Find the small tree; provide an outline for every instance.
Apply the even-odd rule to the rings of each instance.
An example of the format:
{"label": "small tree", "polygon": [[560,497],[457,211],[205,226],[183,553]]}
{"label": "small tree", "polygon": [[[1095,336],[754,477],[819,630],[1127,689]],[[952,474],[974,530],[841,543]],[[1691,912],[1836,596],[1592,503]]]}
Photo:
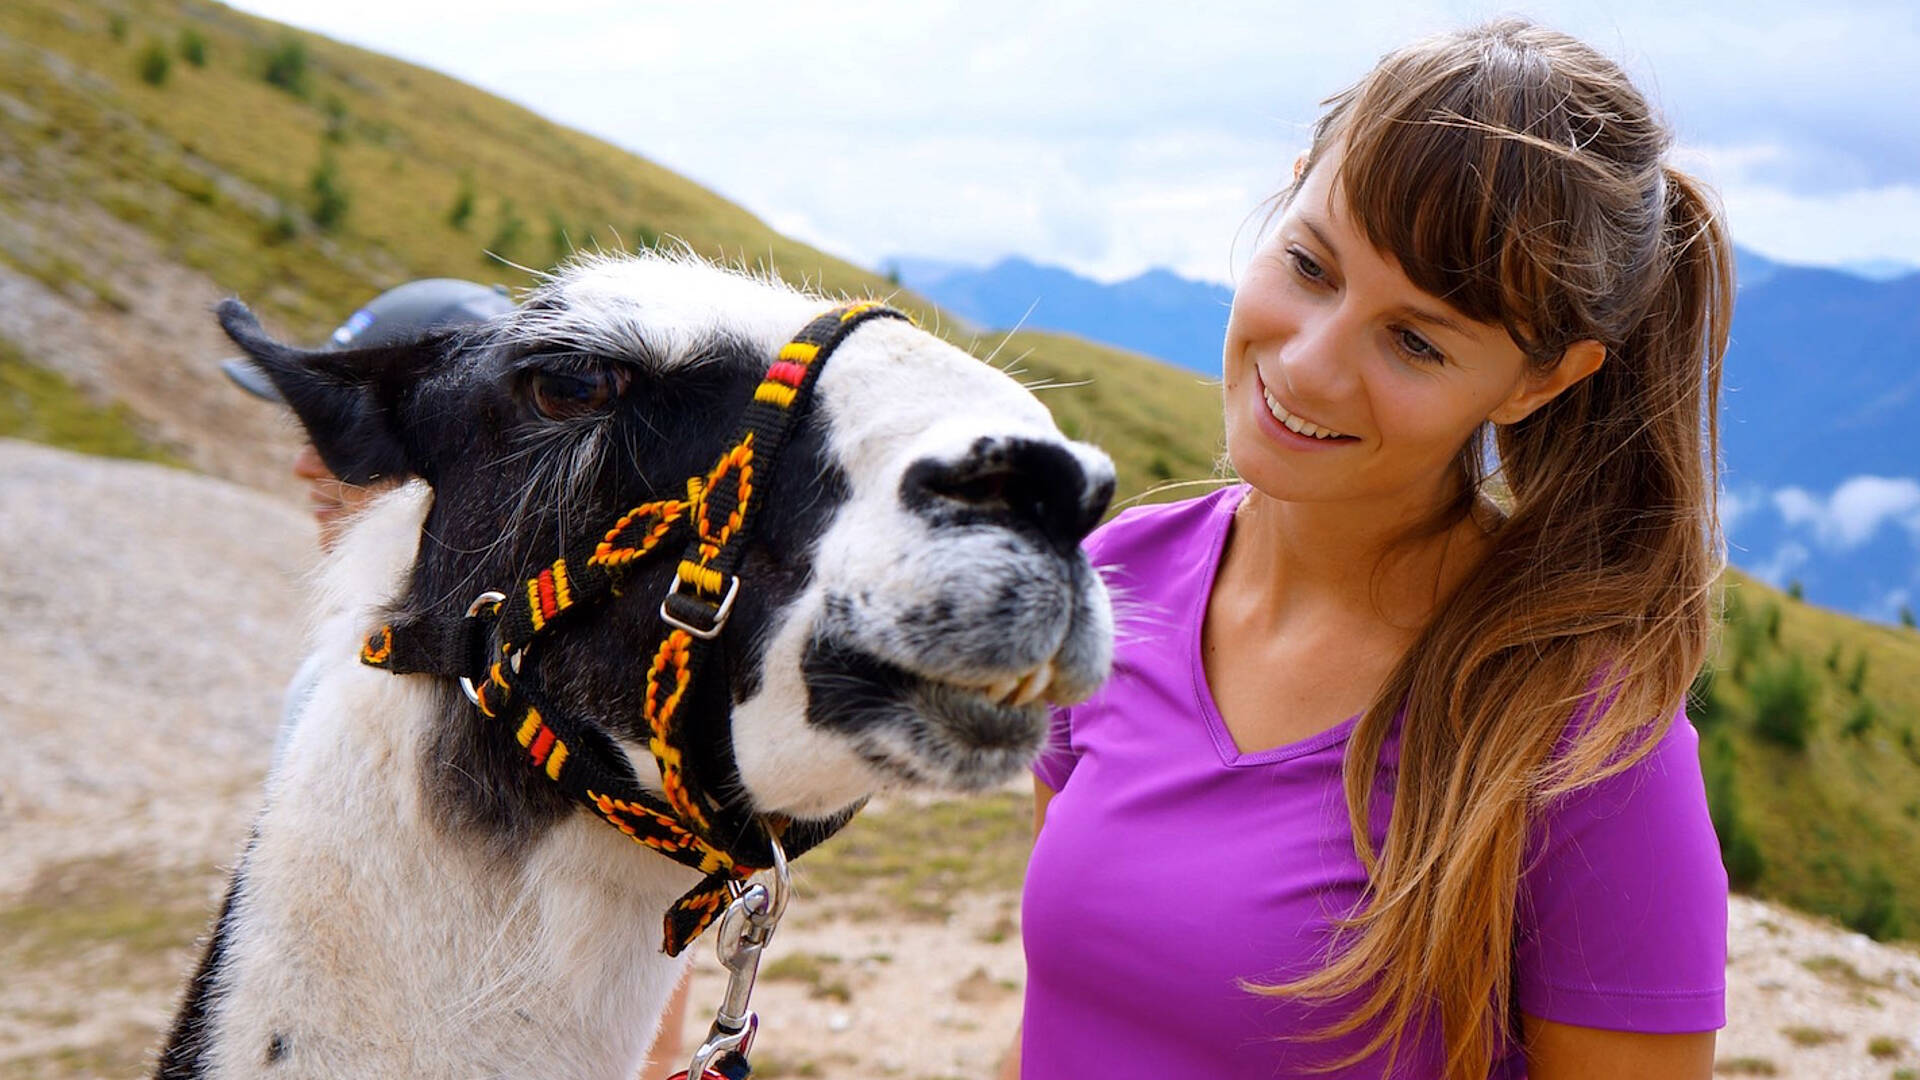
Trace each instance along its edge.
{"label": "small tree", "polygon": [[1769,640],[1776,644],[1779,640],[1782,622],[1782,610],[1777,604],[1769,603],[1765,609],[1765,623],[1767,636]]}
{"label": "small tree", "polygon": [[1754,731],[1763,738],[1792,750],[1805,750],[1814,724],[1813,705],[1817,690],[1816,680],[1798,655],[1794,654],[1763,667],[1751,681],[1750,690],[1754,711]]}
{"label": "small tree", "polygon": [[1877,711],[1871,701],[1862,700],[1855,702],[1842,728],[1842,734],[1850,738],[1858,739],[1863,737],[1870,731],[1877,719]]}
{"label": "small tree", "polygon": [[1916,629],[1916,620],[1915,615],[1911,607],[1907,605],[1902,605],[1899,612],[1899,621],[1902,626],[1909,629]]}
{"label": "small tree", "polygon": [[171,66],[171,58],[165,46],[157,39],[150,39],[147,44],[141,51],[138,58],[138,69],[140,77],[148,84],[157,87],[163,86],[169,77]]}
{"label": "small tree", "polygon": [[568,227],[560,212],[549,207],[547,214],[549,229],[548,239],[550,251],[550,264],[557,265],[563,262],[573,254],[574,248]]}
{"label": "small tree", "polygon": [[526,222],[518,215],[511,199],[502,198],[499,204],[496,229],[487,246],[488,250],[497,256],[509,257],[525,236]]}
{"label": "small tree", "polygon": [[205,37],[197,30],[191,27],[186,27],[181,30],[178,40],[178,50],[183,60],[197,68],[205,68],[207,61],[207,45]]}
{"label": "small tree", "polygon": [[116,11],[109,14],[108,22],[108,31],[112,40],[118,43],[124,43],[127,39],[129,28],[129,21],[123,12]]}
{"label": "small tree", "polygon": [[340,177],[337,164],[331,154],[324,152],[309,177],[310,215],[316,226],[324,231],[334,231],[342,223],[350,206],[350,196]]}
{"label": "small tree", "polygon": [[1791,599],[1795,601],[1804,601],[1804,585],[1796,578],[1789,583],[1788,594]]}
{"label": "small tree", "polygon": [[348,111],[345,102],[337,95],[329,95],[324,103],[323,108],[326,118],[324,137],[328,142],[344,143],[348,133]]}
{"label": "small tree", "polygon": [[447,222],[456,229],[464,231],[472,217],[475,207],[476,195],[470,174],[463,174],[454,202],[448,213]]}
{"label": "small tree", "polygon": [[298,97],[305,97],[308,92],[308,60],[305,45],[299,38],[285,37],[267,55],[263,75],[266,82]]}
{"label": "small tree", "polygon": [[1863,693],[1865,679],[1867,675],[1868,665],[1868,657],[1864,649],[1857,656],[1855,662],[1847,676],[1846,685],[1849,692],[1857,696]]}

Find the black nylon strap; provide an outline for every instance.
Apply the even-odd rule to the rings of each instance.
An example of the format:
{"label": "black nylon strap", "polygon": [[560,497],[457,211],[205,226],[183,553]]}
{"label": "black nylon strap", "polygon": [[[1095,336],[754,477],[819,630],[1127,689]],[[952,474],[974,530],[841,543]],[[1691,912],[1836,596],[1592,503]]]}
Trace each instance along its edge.
{"label": "black nylon strap", "polygon": [[[711,792],[737,788],[737,767],[706,785],[683,767],[685,739],[677,708],[698,684],[725,624],[758,504],[827,359],[854,329],[871,319],[906,317],[874,302],[839,307],[814,319],[775,356],[725,451],[706,476],[689,479],[686,499],[657,500],[631,509],[600,537],[581,542],[490,607],[481,605],[464,617],[425,616],[383,627],[366,641],[362,661],[398,674],[427,673],[470,680],[481,712],[493,719],[563,791],[631,838],[707,875],[668,911],[664,929],[665,951],[676,955],[724,909],[730,884],[772,864],[770,834],[780,835],[787,853],[796,857],[837,831],[860,807],[851,807],[831,820],[792,827],[785,820],[761,818],[732,800],[715,800]],[[614,739],[592,724],[551,710],[530,647],[576,611],[595,608],[612,596],[633,567],[661,556],[685,540],[672,591],[660,603],[665,629],[648,675],[647,717],[656,730],[650,745],[668,795],[664,802],[641,787]]]}

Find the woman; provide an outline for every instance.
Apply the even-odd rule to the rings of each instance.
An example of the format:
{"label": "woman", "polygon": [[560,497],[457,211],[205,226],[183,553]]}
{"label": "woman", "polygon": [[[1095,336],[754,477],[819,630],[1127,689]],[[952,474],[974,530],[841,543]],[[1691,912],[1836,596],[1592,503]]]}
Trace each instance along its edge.
{"label": "woman", "polygon": [[1127,611],[1113,679],[1096,699],[1058,715],[1057,747],[1036,767],[1039,828],[1023,905],[1030,975],[1018,1074],[1030,1080],[1070,1077],[1707,1077],[1724,1008],[1725,884],[1683,701],[1707,648],[1717,546],[1714,419],[1731,296],[1729,241],[1703,189],[1661,160],[1671,138],[1618,67],[1574,39],[1506,20],[1406,47],[1333,100],[1235,296],[1223,354],[1227,454],[1243,483],[1200,500],[1124,513],[1087,543]]}

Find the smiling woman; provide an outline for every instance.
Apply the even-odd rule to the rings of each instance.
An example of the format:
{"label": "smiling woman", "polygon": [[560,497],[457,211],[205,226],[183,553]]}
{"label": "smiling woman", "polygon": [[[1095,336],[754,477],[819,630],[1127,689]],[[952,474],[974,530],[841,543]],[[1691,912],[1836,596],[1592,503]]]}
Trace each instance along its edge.
{"label": "smiling woman", "polygon": [[1036,768],[1039,828],[1023,911],[1030,973],[1019,1072],[1029,1080],[1074,1076],[1706,1077],[1724,1014],[1725,886],[1683,698],[1707,648],[1709,587],[1721,564],[1714,513],[1715,410],[1731,295],[1728,241],[1705,192],[1662,160],[1671,138],[1618,67],[1571,37],[1506,20],[1395,51],[1330,106],[1234,299],[1223,355],[1227,455],[1244,483],[1195,502],[1129,511],[1089,538],[1086,548],[1135,613],[1102,693],[1056,715],[1056,750]]}

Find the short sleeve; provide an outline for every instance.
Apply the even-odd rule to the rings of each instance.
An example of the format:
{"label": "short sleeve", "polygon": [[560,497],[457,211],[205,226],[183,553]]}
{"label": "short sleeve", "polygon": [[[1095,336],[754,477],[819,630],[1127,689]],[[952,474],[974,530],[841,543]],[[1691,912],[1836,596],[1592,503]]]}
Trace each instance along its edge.
{"label": "short sleeve", "polygon": [[1033,773],[1038,780],[1056,793],[1063,789],[1078,760],[1078,753],[1072,744],[1071,709],[1064,707],[1051,707],[1047,743],[1033,765]]}
{"label": "short sleeve", "polygon": [[1517,912],[1516,986],[1520,1011],[1542,1019],[1579,1026],[1649,1033],[1700,1032],[1725,1026],[1727,879],[1707,807],[1698,754],[1698,736],[1682,711],[1654,749],[1627,771],[1569,795],[1548,810],[1534,830],[1530,864],[1523,871]]}

